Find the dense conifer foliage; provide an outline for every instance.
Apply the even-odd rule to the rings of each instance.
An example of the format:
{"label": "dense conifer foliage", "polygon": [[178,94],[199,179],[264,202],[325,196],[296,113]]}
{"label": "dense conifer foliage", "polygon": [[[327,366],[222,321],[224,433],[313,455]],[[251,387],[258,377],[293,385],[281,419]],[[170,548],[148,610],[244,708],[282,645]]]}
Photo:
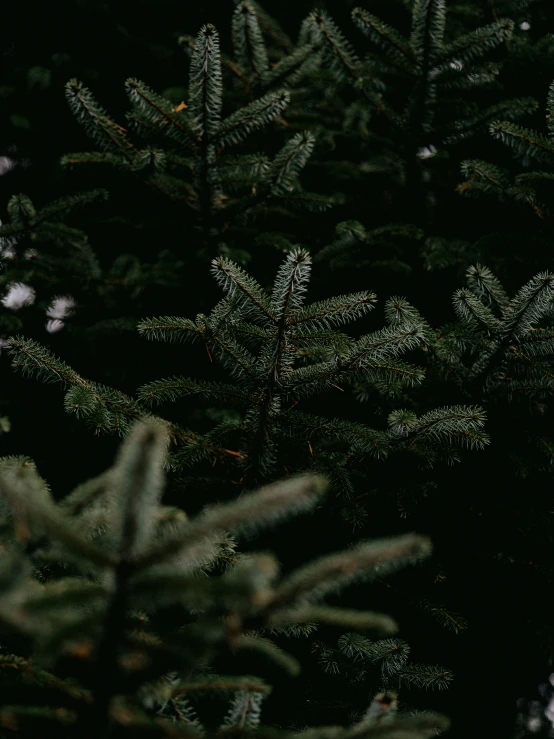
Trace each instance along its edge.
{"label": "dense conifer foliage", "polygon": [[[414,535],[363,543],[304,565],[279,580],[277,561],[269,554],[238,555],[232,534],[250,533],[288,514],[312,508],[324,488],[323,478],[305,476],[271,485],[230,504],[213,507],[191,520],[181,510],[160,505],[167,431],[156,421],[133,426],[113,468],[82,484],[57,505],[31,460],[21,457],[1,458],[0,486],[3,495],[2,630],[17,643],[25,645],[25,654],[1,654],[0,669],[17,677],[3,683],[2,725],[17,733],[48,732],[66,736],[104,737],[115,731],[128,735],[191,736],[213,731],[213,709],[202,724],[189,697],[205,693],[231,703],[215,735],[254,730],[260,722],[261,705],[270,688],[257,677],[215,675],[208,670],[216,651],[258,652],[294,677],[301,668],[295,659],[257,632],[266,627],[276,631],[304,622],[338,624],[387,634],[396,631],[394,620],[382,614],[316,605],[327,592],[334,592],[353,581],[370,578],[428,554],[429,540]],[[394,729],[415,736],[426,736],[447,725],[439,715],[395,718],[392,703],[378,693],[357,725],[343,730],[328,727],[333,736],[377,733]],[[182,609],[180,628],[169,628],[160,614],[171,605]],[[207,575],[213,568],[223,569],[219,577]]]}
{"label": "dense conifer foliage", "polygon": [[[189,5],[143,0],[135,6],[64,0],[65,15],[48,40],[16,23],[5,47],[0,154],[0,491],[1,537],[0,734],[24,736],[257,735],[328,737],[523,736],[549,727],[545,706],[521,713],[552,669],[552,480],[554,456],[554,294],[552,181],[554,177],[554,9],[547,0],[426,0],[300,1],[289,7],[249,0]],[[96,40],[78,39],[76,20],[87,23]],[[302,515],[267,527],[288,512]],[[43,10],[27,8],[40,26]]]}

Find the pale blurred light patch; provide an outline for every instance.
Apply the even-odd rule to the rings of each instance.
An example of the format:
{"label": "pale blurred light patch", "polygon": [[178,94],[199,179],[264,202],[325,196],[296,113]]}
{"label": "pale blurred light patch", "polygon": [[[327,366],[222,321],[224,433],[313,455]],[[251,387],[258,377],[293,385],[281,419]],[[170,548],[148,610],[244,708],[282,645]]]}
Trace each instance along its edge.
{"label": "pale blurred light patch", "polygon": [[519,26],[521,30],[526,31],[530,30],[531,26],[531,25],[529,22],[525,21],[523,21]]}
{"label": "pale blurred light patch", "polygon": [[46,312],[47,316],[54,319],[63,319],[69,314],[75,305],[75,299],[69,295],[64,296],[59,296],[55,297]]}
{"label": "pale blurred light patch", "polygon": [[46,328],[47,332],[51,333],[55,333],[61,331],[64,327],[64,322],[59,319],[50,319],[46,324]]}
{"label": "pale blurred light patch", "polygon": [[542,724],[541,719],[538,717],[533,717],[528,720],[527,727],[528,730],[533,733],[540,731]]}
{"label": "pale blurred light patch", "polygon": [[[5,258],[15,258],[16,254],[12,244],[4,246],[0,243],[0,257]],[[0,242],[5,241],[0,239]]]}
{"label": "pale blurred light patch", "polygon": [[417,157],[421,159],[426,159],[432,157],[436,155],[437,151],[436,147],[431,144],[430,146],[426,146],[419,149],[417,153]]}
{"label": "pale blurred light patch", "polygon": [[0,156],[0,176],[5,174],[15,168],[16,164],[16,161],[6,156]]}
{"label": "pale blurred light patch", "polygon": [[6,308],[13,310],[18,310],[23,306],[32,304],[35,299],[35,290],[31,287],[23,283],[10,283],[8,286],[8,291],[4,297],[0,301]]}

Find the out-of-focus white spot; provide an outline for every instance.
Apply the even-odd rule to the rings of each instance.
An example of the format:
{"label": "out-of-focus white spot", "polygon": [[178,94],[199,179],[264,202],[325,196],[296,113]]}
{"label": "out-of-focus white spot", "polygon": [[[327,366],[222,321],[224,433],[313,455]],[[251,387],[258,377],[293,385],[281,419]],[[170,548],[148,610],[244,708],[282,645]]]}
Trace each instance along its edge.
{"label": "out-of-focus white spot", "polygon": [[535,733],[537,732],[541,729],[542,723],[539,717],[532,717],[534,718],[530,718],[527,722],[527,728],[530,732]]}
{"label": "out-of-focus white spot", "polygon": [[450,62],[449,66],[454,69],[459,70],[463,69],[463,62],[460,60],[452,60],[454,61]]}
{"label": "out-of-focus white spot", "polygon": [[58,296],[53,299],[52,303],[46,311],[46,315],[51,318],[62,319],[68,315],[68,314],[75,305],[75,299],[71,296],[67,295],[65,296]]}
{"label": "out-of-focus white spot", "polygon": [[14,258],[16,255],[15,251],[12,245],[11,244],[3,248],[0,244],[0,257],[5,258]]}
{"label": "out-of-focus white spot", "polygon": [[525,21],[523,21],[519,26],[521,30],[526,31],[530,30],[531,26],[529,22]]}
{"label": "out-of-focus white spot", "polygon": [[38,256],[38,252],[35,248],[30,248],[25,251],[23,255],[25,259],[30,259],[35,258]]}
{"label": "out-of-focus white spot", "polygon": [[13,169],[17,165],[16,161],[6,156],[0,156],[0,176],[5,174]]}
{"label": "out-of-focus white spot", "polygon": [[46,330],[50,333],[54,333],[59,331],[64,328],[64,321],[57,319],[50,319],[46,324]]}
{"label": "out-of-focus white spot", "polygon": [[5,307],[15,311],[26,305],[32,304],[35,299],[35,290],[31,287],[22,283],[10,283],[8,286],[8,292],[0,301]]}
{"label": "out-of-focus white spot", "polygon": [[421,159],[426,159],[435,156],[438,150],[432,145],[420,148],[417,153],[417,157]]}

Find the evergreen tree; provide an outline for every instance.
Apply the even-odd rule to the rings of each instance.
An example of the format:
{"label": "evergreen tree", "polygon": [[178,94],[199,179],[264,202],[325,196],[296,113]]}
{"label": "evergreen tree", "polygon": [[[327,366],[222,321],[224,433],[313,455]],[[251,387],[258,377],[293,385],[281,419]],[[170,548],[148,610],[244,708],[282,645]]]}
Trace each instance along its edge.
{"label": "evergreen tree", "polygon": [[[9,63],[0,99],[8,115],[24,113],[30,129],[7,125],[3,155],[19,162],[0,179],[5,193],[26,192],[34,204],[98,195],[80,211],[65,208],[18,225],[18,209],[29,210],[25,196],[14,197],[1,237],[0,347],[24,372],[53,382],[66,398],[67,419],[56,397],[1,367],[0,427],[4,454],[29,454],[63,494],[111,460],[117,433],[127,437],[134,421],[160,415],[170,434],[168,503],[192,513],[215,501],[240,500],[251,486],[308,470],[327,476],[332,494],[310,514],[309,528],[289,522],[281,538],[267,532],[263,543],[291,570],[313,553],[323,556],[363,539],[417,529],[432,537],[437,555],[426,565],[374,582],[379,601],[400,620],[402,636],[364,634],[344,619],[339,631],[327,623],[252,628],[259,644],[272,640],[303,663],[302,685],[284,677],[264,703],[264,721],[280,725],[281,705],[289,707],[290,727],[358,722],[377,691],[367,715],[388,717],[435,705],[454,718],[455,736],[512,734],[519,695],[534,695],[552,649],[552,434],[552,331],[550,182],[546,147],[534,159],[522,148],[524,139],[542,143],[544,93],[551,80],[553,6],[544,0],[456,0],[445,3],[404,0],[328,3],[319,12],[302,0],[291,11],[250,2],[175,9],[169,0],[146,12],[147,0],[124,19],[118,8],[98,10],[103,53],[76,51],[75,33],[38,40],[29,29],[28,56]],[[79,150],[78,127],[66,126],[56,101],[66,63],[52,71],[51,84],[6,90],[35,64],[49,67],[55,45],[71,52],[71,75],[84,82],[68,87],[99,114],[93,136],[114,166],[53,168],[60,151]],[[209,732],[242,708],[247,721],[256,722],[263,689],[252,695],[230,693],[211,724],[209,704],[176,696],[146,709],[201,722]],[[202,98],[182,84],[182,53],[208,84],[207,125],[236,124],[241,138],[222,148],[196,130]],[[302,155],[282,177],[283,193],[268,194],[268,171],[291,153],[299,141]],[[79,436],[87,427],[108,433],[95,441],[94,453],[81,458]],[[117,83],[129,76],[131,110],[125,124]],[[344,596],[352,608],[367,608],[367,591],[360,585]],[[217,52],[214,26],[228,31],[230,56]],[[225,579],[222,564],[240,555],[228,536],[216,578]],[[260,101],[274,101],[282,92],[276,116],[260,119]],[[382,322],[368,285],[389,296]],[[212,22],[205,46],[187,33]],[[307,249],[317,264],[305,303],[308,272]],[[216,256],[213,279],[197,259]],[[417,686],[450,686],[431,698]],[[169,608],[155,622],[161,632],[171,620]],[[88,89],[94,89],[115,118],[104,113]],[[347,324],[357,316],[362,324],[355,339]],[[510,115],[531,112],[521,129]],[[323,310],[327,323],[316,325],[313,308]],[[464,159],[468,177],[460,187],[459,162]],[[164,690],[173,684],[183,676],[166,673]],[[490,190],[501,197],[458,197]],[[79,10],[90,20],[91,5],[79,2]],[[459,453],[467,446],[483,447],[479,454]],[[29,150],[38,166],[22,166]],[[113,145],[114,139],[131,156],[132,164]],[[228,674],[225,658],[213,672]],[[248,129],[247,111],[259,127]],[[368,297],[354,310],[355,295]]]}
{"label": "evergreen tree", "polygon": [[554,164],[554,82],[552,83],[547,97],[546,112],[548,127],[548,135],[502,120],[494,121],[490,127],[491,134],[512,148],[518,157],[522,165],[528,168],[536,162],[547,168],[542,170],[521,172],[512,179],[505,168],[480,160],[467,160],[462,163],[462,173],[467,179],[458,186],[458,191],[465,195],[473,195],[490,194],[525,204],[530,206],[539,218],[552,220],[552,211],[549,205],[551,184],[554,179],[554,172],[550,169]]}
{"label": "evergreen tree", "polygon": [[229,147],[252,137],[253,133],[280,118],[291,99],[285,86],[301,77],[311,46],[304,46],[300,51],[294,50],[284,57],[276,67],[270,69],[259,22],[257,6],[240,2],[233,16],[233,38],[237,59],[227,64],[242,77],[253,74],[264,94],[227,115],[223,114],[223,63],[217,30],[211,25],[203,26],[194,40],[189,40],[191,51],[187,104],[183,100],[177,105],[152,90],[140,80],[128,79],[125,88],[133,109],[127,115],[129,127],[148,142],[144,149],[130,139],[125,128],[116,123],[96,101],[89,89],[74,79],[67,83],[66,93],[72,112],[101,151],[65,155],[62,161],[65,165],[108,163],[126,172],[137,174],[149,185],[182,208],[193,208],[201,234],[199,246],[210,252],[223,250],[225,245],[220,236],[238,216],[269,208],[323,210],[333,202],[329,197],[303,191],[297,180],[313,149],[314,139],[307,131],[291,136],[274,157],[261,153],[227,154]]}
{"label": "evergreen tree", "polygon": [[[370,578],[426,556],[430,550],[428,539],[414,535],[363,543],[303,565],[281,577],[277,560],[270,554],[234,554],[218,578],[212,574],[234,549],[231,534],[245,535],[295,512],[310,510],[325,488],[321,478],[306,476],[270,485],[233,503],[211,507],[189,520],[183,512],[161,504],[164,460],[168,442],[167,429],[155,422],[135,424],[124,444],[113,467],[81,485],[57,504],[30,458],[18,457],[0,459],[3,541],[1,627],[11,646],[17,645],[23,653],[4,653],[0,658],[0,671],[5,675],[1,715],[3,729],[25,736],[54,732],[59,736],[199,736],[205,733],[225,736],[258,728],[261,705],[270,688],[262,678],[243,675],[218,676],[209,671],[217,652],[241,653],[254,650],[295,676],[300,665],[268,640],[257,637],[251,630],[264,625],[274,629],[305,622],[347,624],[360,629],[394,633],[395,621],[380,613],[344,610],[318,604],[327,595],[357,580]],[[313,730],[333,737],[400,734],[416,737],[428,737],[447,724],[437,715],[396,719],[381,694],[374,699],[365,716],[351,727]],[[194,710],[195,697],[204,694],[230,700],[229,709],[218,730],[211,710],[203,727]],[[171,626],[159,615],[172,604],[177,610],[179,626]],[[271,733],[290,737],[290,732]]]}
{"label": "evergreen tree", "polygon": [[344,112],[345,127],[351,133],[359,132],[369,145],[378,147],[378,154],[371,155],[371,148],[362,148],[366,172],[386,172],[405,186],[404,201],[398,204],[413,222],[424,223],[428,200],[425,190],[432,191],[433,171],[427,166],[428,160],[447,156],[448,149],[458,142],[476,134],[500,114],[513,120],[536,108],[536,102],[532,98],[505,99],[483,109],[473,100],[475,88],[490,86],[500,71],[499,63],[490,59],[491,51],[512,37],[514,23],[507,17],[450,39],[447,35],[447,6],[445,2],[424,0],[411,4],[411,30],[408,37],[363,8],[355,8],[352,12],[353,23],[377,49],[361,59],[330,16],[325,11],[314,11],[304,27],[308,37],[320,42],[325,65],[340,82],[349,82],[358,96]]}
{"label": "evergreen tree", "polygon": [[241,415],[232,414],[206,434],[198,434],[173,424],[173,439],[180,446],[172,453],[172,464],[181,471],[201,461],[239,460],[239,485],[244,486],[306,464],[332,477],[334,491],[347,500],[353,498],[353,474],[363,478],[364,462],[385,457],[396,449],[408,451],[429,466],[438,459],[457,460],[457,447],[483,449],[489,440],[482,429],[485,417],[479,406],[436,408],[418,418],[414,413],[398,409],[389,415],[389,432],[375,430],[362,424],[310,414],[296,407],[307,396],[354,382],[367,384],[386,397],[401,397],[404,389],[420,384],[425,377],[420,367],[400,359],[405,353],[424,346],[429,328],[416,310],[400,298],[390,299],[385,307],[387,325],[356,340],[336,328],[365,314],[376,301],[376,294],[365,291],[305,305],[305,295],[312,261],[304,249],[290,252],[279,271],[270,297],[241,267],[222,257],[214,259],[212,272],[226,294],[207,317],[201,314],[194,320],[176,317],[157,317],[140,322],[138,329],[144,337],[172,342],[203,341],[209,358],[217,358],[238,384],[198,381],[177,375],[139,387],[136,400],[120,392],[85,379],[37,343],[19,336],[8,342],[13,366],[48,382],[60,382],[68,388],[64,403],[67,411],[85,419],[94,431],[125,433],[132,420],[149,413],[147,408],[189,396],[204,399],[223,408],[239,408]]}
{"label": "evergreen tree", "polygon": [[[428,468],[440,460],[453,461],[459,458],[458,446],[482,450],[489,441],[483,430],[485,415],[479,406],[455,406],[435,408],[418,416],[411,411],[398,409],[390,414],[388,432],[348,420],[327,418],[303,411],[300,404],[310,395],[354,382],[367,384],[386,397],[402,397],[403,390],[423,382],[422,369],[399,359],[405,352],[424,345],[429,328],[413,308],[396,297],[386,304],[387,326],[355,340],[336,328],[368,312],[377,296],[367,291],[309,304],[304,303],[311,263],[308,253],[300,250],[290,252],[280,269],[270,296],[239,266],[219,256],[213,263],[214,275],[227,294],[208,316],[199,315],[196,320],[164,316],[140,322],[139,331],[147,337],[176,343],[193,339],[204,342],[209,358],[217,358],[230,373],[236,384],[195,380],[175,375],[140,387],[135,398],[82,377],[34,341],[16,337],[10,340],[13,365],[46,381],[61,381],[68,389],[64,403],[67,411],[83,418],[95,431],[125,433],[133,420],[149,414],[147,408],[186,397],[199,398],[221,411],[224,420],[206,433],[199,433],[171,420],[169,424],[171,438],[177,446],[171,453],[171,466],[177,474],[176,489],[189,490],[201,484],[216,490],[238,490],[287,472],[309,468],[324,473],[330,481],[340,517],[356,530],[366,522],[369,508],[356,500],[376,459],[406,453]],[[449,670],[414,664],[396,677],[417,686],[447,685]],[[376,685],[376,690],[386,690],[390,685]]]}

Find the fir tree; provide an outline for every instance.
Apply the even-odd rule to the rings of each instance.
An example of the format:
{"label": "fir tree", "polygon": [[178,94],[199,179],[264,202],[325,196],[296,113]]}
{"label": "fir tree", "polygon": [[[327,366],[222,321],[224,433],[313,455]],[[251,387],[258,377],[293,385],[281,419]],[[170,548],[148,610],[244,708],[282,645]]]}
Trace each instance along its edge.
{"label": "fir tree", "polygon": [[[325,488],[321,478],[306,476],[268,486],[233,503],[209,508],[192,518],[161,504],[164,459],[168,442],[167,431],[157,422],[135,424],[111,469],[80,485],[57,504],[31,460],[21,457],[0,459],[3,545],[1,627],[11,644],[25,643],[25,654],[5,653],[0,659],[0,671],[16,676],[3,685],[2,726],[24,736],[53,731],[60,736],[106,737],[116,728],[118,735],[199,736],[204,732],[190,701],[203,693],[232,699],[219,731],[208,718],[207,731],[219,735],[258,727],[261,705],[270,688],[260,677],[212,675],[208,670],[217,652],[256,649],[295,675],[300,665],[269,642],[250,633],[257,626],[276,628],[301,622],[356,623],[357,628],[391,633],[397,627],[389,616],[367,612],[350,612],[317,604],[327,595],[358,579],[367,579],[429,555],[429,540],[415,535],[358,544],[355,548],[322,557],[280,577],[277,560],[269,554],[235,555],[235,563],[218,577],[208,575],[224,554],[225,536],[251,533],[292,513],[310,510]],[[445,719],[431,715],[414,719],[403,718],[379,728],[375,701],[364,718],[349,728],[329,727],[331,736],[385,735],[395,730],[414,737],[428,736],[445,727]],[[171,603],[179,608],[181,626],[169,629],[158,614]]]}
{"label": "fir tree", "polygon": [[[192,208],[202,233],[200,245],[212,252],[226,247],[220,235],[236,217],[272,207],[317,210],[326,209],[333,201],[328,197],[303,191],[297,179],[313,150],[314,138],[309,132],[301,132],[290,138],[275,156],[258,153],[231,154],[228,148],[251,137],[255,132],[280,118],[291,100],[285,85],[299,77],[297,56],[284,57],[279,65],[270,71],[259,22],[257,6],[241,2],[234,13],[233,36],[237,58],[231,67],[244,76],[255,75],[265,93],[227,115],[223,111],[223,66],[217,30],[211,25],[204,26],[190,43],[191,53],[187,104],[183,101],[177,105],[152,90],[140,80],[127,79],[126,89],[132,108],[127,117],[130,128],[147,142],[144,148],[130,140],[127,130],[114,121],[96,101],[89,89],[74,79],[67,84],[66,93],[72,112],[101,151],[66,155],[61,162],[67,165],[105,163],[139,176],[148,184],[182,208]],[[304,61],[308,52],[302,49]]]}
{"label": "fir tree", "polygon": [[462,163],[462,173],[467,179],[456,188],[461,194],[476,196],[483,194],[490,194],[529,205],[540,219],[552,219],[552,211],[548,203],[551,196],[551,184],[554,178],[554,133],[554,81],[550,86],[546,106],[546,114],[549,134],[545,136],[540,132],[526,128],[505,120],[495,120],[490,127],[490,131],[493,136],[512,148],[522,164],[527,167],[536,162],[546,168],[517,174],[513,179],[505,168],[482,160],[467,160]]}
{"label": "fir tree", "polygon": [[317,70],[315,47],[310,43],[295,45],[277,21],[264,10],[258,2],[235,0],[236,7],[232,19],[232,37],[237,80],[246,91],[257,88],[265,92],[277,86],[295,87],[308,76]]}
{"label": "fir tree", "polygon": [[[434,330],[415,308],[402,298],[391,298],[388,304],[389,321],[393,326],[409,320],[419,324],[424,337],[431,383],[435,380],[457,384],[462,395],[474,404],[487,407],[489,416],[503,405],[511,403],[538,407],[552,397],[552,364],[554,360],[554,343],[551,323],[553,315],[553,276],[548,272],[539,273],[520,288],[516,295],[510,299],[501,283],[487,267],[477,264],[467,269],[467,287],[456,290],[453,297],[453,307],[457,320]],[[551,469],[553,443],[548,435],[520,435],[515,427],[510,432],[519,439],[513,449],[529,443],[543,458],[531,454],[528,461],[530,465],[540,464],[547,469]],[[389,419],[393,433],[409,434],[412,419],[417,419],[413,411],[394,411]],[[367,401],[372,387],[361,379],[355,382],[359,398]]]}
{"label": "fir tree", "polygon": [[237,384],[225,384],[174,376],[140,386],[136,400],[121,392],[85,379],[34,341],[16,336],[9,341],[14,367],[49,382],[60,382],[68,388],[64,403],[67,411],[83,418],[94,431],[125,433],[130,423],[154,406],[186,397],[197,397],[224,408],[239,408],[240,416],[232,415],[206,434],[198,434],[174,424],[172,434],[179,447],[172,455],[173,464],[181,471],[204,460],[212,463],[230,458],[238,460],[241,485],[270,478],[278,471],[308,465],[332,476],[334,490],[348,500],[353,494],[352,474],[360,474],[367,460],[383,458],[395,450],[406,450],[428,465],[440,459],[457,460],[459,447],[482,449],[489,441],[482,429],[485,417],[479,406],[438,407],[418,417],[411,412],[398,409],[389,416],[389,431],[380,431],[358,423],[312,415],[296,407],[306,397],[355,382],[368,384],[386,397],[399,396],[404,389],[419,385],[425,377],[421,367],[402,360],[405,353],[424,346],[429,329],[416,310],[400,299],[390,299],[385,308],[388,325],[356,340],[336,329],[368,312],[376,301],[376,294],[367,291],[304,304],[312,261],[305,250],[291,251],[279,270],[271,295],[266,295],[259,284],[240,267],[221,256],[213,261],[213,274],[227,295],[208,316],[200,315],[194,320],[176,317],[161,317],[143,320],[137,328],[145,338],[172,342],[203,341],[209,357],[218,359]]}
{"label": "fir tree", "polygon": [[[363,8],[355,8],[352,12],[353,23],[370,41],[373,47],[366,58],[361,59],[331,17],[325,11],[314,11],[304,26],[306,36],[320,42],[325,65],[340,83],[350,83],[358,97],[345,109],[344,120],[346,130],[378,145],[378,154],[364,163],[366,171],[387,173],[406,186],[404,203],[409,203],[409,219],[423,224],[428,203],[425,193],[431,187],[426,183],[433,177],[427,161],[444,157],[453,145],[479,132],[500,115],[515,119],[535,109],[537,104],[532,98],[504,99],[482,110],[471,98],[474,89],[491,85],[500,71],[500,64],[489,59],[491,51],[511,38],[514,23],[510,18],[501,18],[489,24],[453,38],[447,37],[447,7],[445,2],[422,0],[411,5],[411,32],[407,37]],[[364,146],[364,160],[369,153]]]}
{"label": "fir tree", "polygon": [[[310,515],[314,550],[322,555],[381,532],[426,531],[437,545],[433,563],[397,575],[393,585],[376,578],[387,611],[399,616],[403,638],[356,633],[352,612],[339,631],[324,622],[285,625],[280,631],[258,625],[247,633],[270,660],[292,665],[267,639],[288,650],[289,636],[303,637],[289,651],[302,660],[303,686],[291,685],[283,704],[296,705],[295,730],[306,724],[358,722],[364,713],[384,720],[428,704],[415,679],[384,673],[387,643],[411,657],[403,663],[405,675],[439,679],[455,674],[451,690],[433,696],[456,717],[456,735],[509,735],[515,721],[515,697],[533,694],[552,648],[552,404],[551,275],[543,270],[551,258],[548,164],[519,149],[513,121],[495,122],[525,109],[531,112],[551,81],[552,9],[545,0],[372,1],[354,14],[368,24],[369,39],[335,9],[336,24],[325,11],[312,11],[296,36],[288,33],[311,8],[308,2],[286,17],[277,5],[272,10],[287,32],[256,1],[187,9],[184,31],[210,21],[229,33],[233,56],[219,53],[221,78],[215,63],[206,123],[239,125],[246,111],[286,89],[287,106],[254,130],[203,155],[197,139],[187,148],[168,118],[193,125],[200,108],[187,87],[166,87],[179,81],[180,53],[199,71],[197,35],[151,45],[145,11],[123,20],[118,43],[109,44],[110,18],[116,9],[102,9],[106,53],[75,56],[73,34],[68,34],[72,74],[117,110],[105,77],[124,80],[132,63],[135,70],[127,133],[109,115],[100,121],[114,141],[137,149],[136,169],[124,157],[112,168],[76,167],[80,172],[60,174],[50,163],[62,150],[77,149],[55,103],[57,71],[48,89],[37,81],[14,95],[11,67],[0,90],[0,104],[6,104],[4,140],[18,144],[12,159],[21,161],[33,136],[36,167],[15,166],[0,181],[6,192],[28,192],[36,204],[58,199],[69,181],[77,190],[109,189],[109,203],[90,203],[78,220],[69,210],[41,229],[3,230],[0,349],[9,348],[19,369],[57,384],[73,417],[59,424],[53,394],[21,381],[3,367],[0,429],[6,454],[23,448],[64,492],[73,486],[80,418],[92,429],[127,436],[134,421],[159,412],[170,436],[170,502],[192,511],[214,501],[242,498],[255,481],[278,479],[287,472],[323,471],[335,492]],[[361,319],[360,340],[341,324],[296,331],[290,319],[308,308],[300,292],[279,335],[271,302],[280,278],[274,281],[278,251],[289,268],[306,244],[319,265],[310,283],[310,300],[328,306],[327,295],[369,294],[367,284],[378,285],[380,295],[406,295],[386,301],[383,327],[370,300]],[[221,715],[210,723],[211,713],[192,691],[181,693],[183,675],[165,672],[160,701],[142,707],[211,731],[241,711],[249,726],[257,722],[267,691],[258,678],[249,694],[243,683],[218,703]],[[396,352],[349,371],[348,362],[370,337],[395,336],[409,325],[411,334]],[[281,181],[286,189],[271,198],[266,195],[268,167],[300,140],[307,146]],[[291,568],[308,556],[305,530],[265,541]],[[501,198],[463,199],[454,191],[459,182],[459,160],[467,160],[470,194],[497,191]],[[30,65],[50,65],[42,42],[15,62],[23,81]],[[217,568],[211,572],[226,578],[224,563],[240,557],[235,542],[226,536]],[[154,8],[159,38],[175,38],[174,16]],[[195,255],[220,254],[217,289]],[[403,52],[428,55],[427,87],[416,62],[403,68]],[[79,464],[93,466],[115,440],[108,435]],[[538,142],[541,113],[517,131]],[[314,213],[293,207],[333,201],[338,207]],[[145,183],[163,182],[185,199],[168,197]],[[25,134],[8,119],[22,112],[32,126]],[[110,521],[100,514],[91,523],[100,539]],[[352,591],[350,605],[367,607],[367,592]],[[144,345],[135,329],[139,316],[143,336],[171,340]],[[490,121],[514,148],[489,137]],[[480,454],[460,454],[460,446],[484,446]],[[462,68],[447,55],[463,46]],[[266,698],[262,718],[280,711]],[[265,416],[260,410],[259,397],[274,400]],[[52,447],[64,449],[63,464],[55,464]],[[166,611],[148,633],[163,632]],[[402,365],[414,382],[397,382]],[[459,291],[460,278],[472,264],[466,287]],[[132,59],[130,39],[145,52]],[[109,48],[125,56],[125,73]],[[541,179],[513,179],[539,170]],[[185,335],[196,339],[196,347],[180,344]],[[499,187],[479,173],[498,175]],[[394,365],[394,375],[383,374],[385,362]],[[212,310],[222,286],[226,297]],[[481,701],[474,701],[477,674]]]}
{"label": "fir tree", "polygon": [[[61,381],[67,388],[64,406],[96,431],[126,433],[132,421],[150,413],[147,409],[188,397],[222,408],[224,420],[206,433],[198,433],[172,420],[169,424],[170,434],[177,447],[172,450],[171,465],[177,474],[176,488],[191,489],[199,484],[229,488],[229,481],[242,488],[289,472],[308,468],[326,475],[338,500],[335,506],[349,528],[360,529],[367,519],[368,508],[356,500],[377,460],[396,454],[408,455],[428,468],[440,461],[458,461],[460,448],[483,449],[489,441],[483,430],[485,415],[478,405],[460,405],[438,408],[419,414],[399,408],[390,413],[386,432],[347,419],[327,418],[303,411],[301,403],[310,396],[343,384],[369,385],[385,397],[401,397],[404,389],[419,385],[425,377],[419,366],[406,363],[401,355],[430,342],[430,329],[418,313],[400,298],[389,299],[385,308],[387,326],[356,340],[336,329],[369,311],[377,296],[367,291],[308,304],[304,301],[312,263],[306,251],[298,250],[290,252],[280,269],[270,296],[239,266],[221,257],[213,261],[213,274],[227,294],[208,316],[199,315],[196,320],[174,317],[159,317],[140,322],[139,331],[148,338],[176,342],[195,340],[204,343],[208,357],[218,359],[234,380],[234,384],[174,376],[143,385],[135,398],[86,379],[35,342],[17,336],[9,342],[15,366],[46,381]],[[432,667],[413,666],[410,681],[416,685],[432,685]],[[447,684],[444,668],[437,668],[437,684]]]}

